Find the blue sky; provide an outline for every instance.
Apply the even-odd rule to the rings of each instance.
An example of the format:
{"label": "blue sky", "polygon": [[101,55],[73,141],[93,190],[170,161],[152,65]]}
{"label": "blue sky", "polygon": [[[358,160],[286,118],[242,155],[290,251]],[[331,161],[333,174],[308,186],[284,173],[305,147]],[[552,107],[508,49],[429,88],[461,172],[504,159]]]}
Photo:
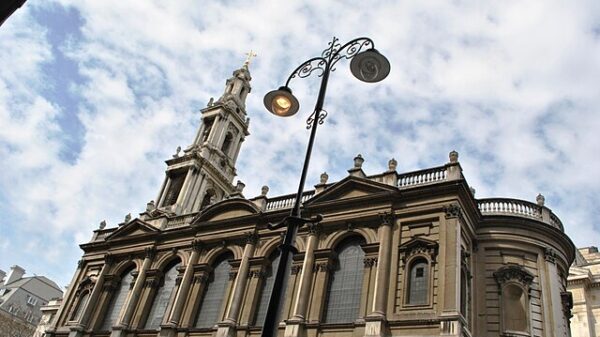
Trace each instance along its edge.
{"label": "blue sky", "polygon": [[376,85],[355,81],[342,60],[331,78],[325,108],[330,114],[319,132],[306,186],[317,184],[321,172],[327,171],[332,181],[344,178],[358,152],[365,158],[364,170],[370,175],[385,171],[390,158],[397,159],[399,172],[443,165],[452,149],[458,150],[465,176],[480,198],[499,196],[534,201],[539,191],[546,196],[546,203],[563,221],[567,232],[578,246],[600,245],[600,113],[600,2],[506,1],[493,4],[435,1],[419,2],[389,1],[248,1],[198,2],[49,0],[29,1],[0,27],[0,247],[0,268],[5,270],[17,263],[31,273],[46,275],[64,287],[70,280],[81,254],[78,244],[88,241],[102,219],[114,227],[127,213],[138,214],[157,193],[164,175],[165,163],[178,146],[189,145],[199,124],[199,111],[211,97],[219,98],[232,71],[241,66],[250,48],[259,54],[250,66],[253,90],[247,101],[251,135],[245,141],[237,164],[238,178],[246,183],[245,196],[257,196],[262,185],[270,186],[269,196],[294,192],[308,135],[303,123],[316,97],[318,78],[296,80],[291,84],[303,107],[297,116],[280,120],[263,110],[262,96],[282,84],[291,70],[310,57],[319,55],[334,35],[344,41],[368,35],[391,62],[392,72],[386,80]]}

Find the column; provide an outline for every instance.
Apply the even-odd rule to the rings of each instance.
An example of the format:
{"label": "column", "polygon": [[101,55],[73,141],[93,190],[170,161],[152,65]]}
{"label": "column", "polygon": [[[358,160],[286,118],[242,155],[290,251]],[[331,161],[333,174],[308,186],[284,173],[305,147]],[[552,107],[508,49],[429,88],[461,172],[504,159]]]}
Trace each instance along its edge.
{"label": "column", "polygon": [[247,277],[249,269],[249,259],[253,257],[256,245],[258,241],[258,235],[255,233],[250,233],[246,238],[246,243],[236,278],[233,286],[231,299],[227,309],[224,321],[219,324],[217,333],[217,337],[235,336],[235,325],[236,327],[243,298],[245,288],[246,290]]}
{"label": "column", "polygon": [[131,322],[132,317],[136,307],[145,282],[147,270],[150,268],[152,261],[155,255],[155,247],[149,247],[145,249],[145,257],[143,263],[128,300],[125,305],[125,311],[117,327],[113,327],[113,331],[111,333],[111,337],[120,337],[125,335],[124,329],[128,328]]}
{"label": "column", "polygon": [[372,311],[366,318],[365,336],[383,336],[387,335],[386,313],[389,288],[389,284],[391,263],[391,247],[393,218],[388,214],[382,216],[382,222],[379,228],[378,232],[379,248],[377,260],[377,265],[375,279],[375,288]]}
{"label": "column", "polygon": [[[82,335],[84,330],[88,324],[89,318],[96,306],[99,297],[101,293],[105,277],[113,261],[111,255],[106,253],[105,258],[105,262],[99,274],[95,283],[92,291],[82,315],[81,316],[78,323],[75,327],[71,327],[71,330],[68,337],[78,337]],[[72,286],[75,287],[74,283]]]}

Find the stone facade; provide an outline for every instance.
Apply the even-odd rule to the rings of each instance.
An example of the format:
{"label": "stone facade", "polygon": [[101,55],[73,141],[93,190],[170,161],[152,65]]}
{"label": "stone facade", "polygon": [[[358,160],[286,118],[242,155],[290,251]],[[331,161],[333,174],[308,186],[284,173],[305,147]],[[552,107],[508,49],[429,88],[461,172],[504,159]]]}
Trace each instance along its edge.
{"label": "stone facade", "polygon": [[600,336],[600,254],[597,247],[592,247],[578,248],[575,260],[569,271],[568,282],[568,291],[572,293],[572,301],[573,303],[571,324],[572,334],[573,337],[593,337]]}
{"label": "stone facade", "polygon": [[[329,183],[327,174],[321,175],[320,183],[302,196],[304,217],[322,215],[324,220],[300,228],[296,242],[297,251],[290,268],[279,334],[286,337],[359,336],[570,336],[564,298],[568,268],[575,256],[575,249],[560,221],[539,197],[536,203],[505,198],[477,199],[462,174],[457,152],[452,151],[446,164],[410,173],[396,173],[397,162],[392,159],[384,173],[368,175],[362,170],[363,157],[357,155],[346,179]],[[54,325],[46,331],[49,336],[141,336],[258,336],[262,319],[283,230],[268,230],[267,223],[276,223],[289,214],[295,195],[269,197],[267,186],[258,197],[244,198],[242,182],[233,185],[236,158],[248,129],[244,100],[250,89],[248,68],[244,65],[227,82],[224,95],[202,110],[203,123],[192,145],[167,161],[167,175],[156,202],[149,202],[146,212],[113,228],[100,227],[90,242],[80,246],[85,251]]]}

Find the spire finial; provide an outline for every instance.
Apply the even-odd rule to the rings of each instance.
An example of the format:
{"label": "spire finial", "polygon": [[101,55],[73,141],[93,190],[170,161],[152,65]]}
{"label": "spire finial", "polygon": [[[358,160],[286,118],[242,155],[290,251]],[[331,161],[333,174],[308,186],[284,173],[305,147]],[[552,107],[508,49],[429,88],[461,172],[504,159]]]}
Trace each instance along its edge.
{"label": "spire finial", "polygon": [[251,50],[247,53],[244,54],[248,56],[247,57],[244,63],[244,67],[248,67],[248,66],[250,63],[252,58],[257,56],[257,54]]}

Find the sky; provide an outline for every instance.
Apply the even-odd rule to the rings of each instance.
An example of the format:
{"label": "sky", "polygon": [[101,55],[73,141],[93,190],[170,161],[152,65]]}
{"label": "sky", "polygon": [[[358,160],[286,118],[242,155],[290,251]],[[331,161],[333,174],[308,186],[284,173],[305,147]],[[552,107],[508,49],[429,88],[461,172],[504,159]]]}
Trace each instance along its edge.
{"label": "sky", "polygon": [[64,287],[69,283],[82,253],[78,245],[87,242],[103,219],[113,228],[130,212],[136,217],[157,194],[164,177],[165,163],[178,146],[189,146],[200,124],[200,110],[223,93],[226,79],[242,65],[250,49],[258,54],[250,65],[252,91],[246,100],[251,129],[236,164],[239,179],[246,183],[245,197],[259,196],[262,185],[269,185],[269,197],[295,192],[308,137],[305,121],[315,102],[320,78],[295,79],[290,85],[300,101],[301,111],[292,118],[277,118],[262,107],[263,94],[280,86],[295,67],[324,50],[335,35],[342,42],[367,35],[391,62],[391,74],[377,85],[358,81],[350,74],[348,61],[340,61],[331,77],[324,108],[329,114],[318,132],[307,181],[307,189],[318,183],[320,173],[327,171],[330,182],[345,178],[358,152],[365,158],[363,169],[368,174],[382,173],[391,157],[397,159],[400,173],[446,164],[449,152],[456,149],[465,177],[478,198],[505,197],[534,201],[538,193],[545,195],[546,203],[562,220],[566,232],[578,247],[600,244],[600,1],[507,1],[487,3],[460,1],[191,1],[49,0],[28,1],[0,27],[0,264],[0,270],[18,264],[30,274],[45,275]]}

